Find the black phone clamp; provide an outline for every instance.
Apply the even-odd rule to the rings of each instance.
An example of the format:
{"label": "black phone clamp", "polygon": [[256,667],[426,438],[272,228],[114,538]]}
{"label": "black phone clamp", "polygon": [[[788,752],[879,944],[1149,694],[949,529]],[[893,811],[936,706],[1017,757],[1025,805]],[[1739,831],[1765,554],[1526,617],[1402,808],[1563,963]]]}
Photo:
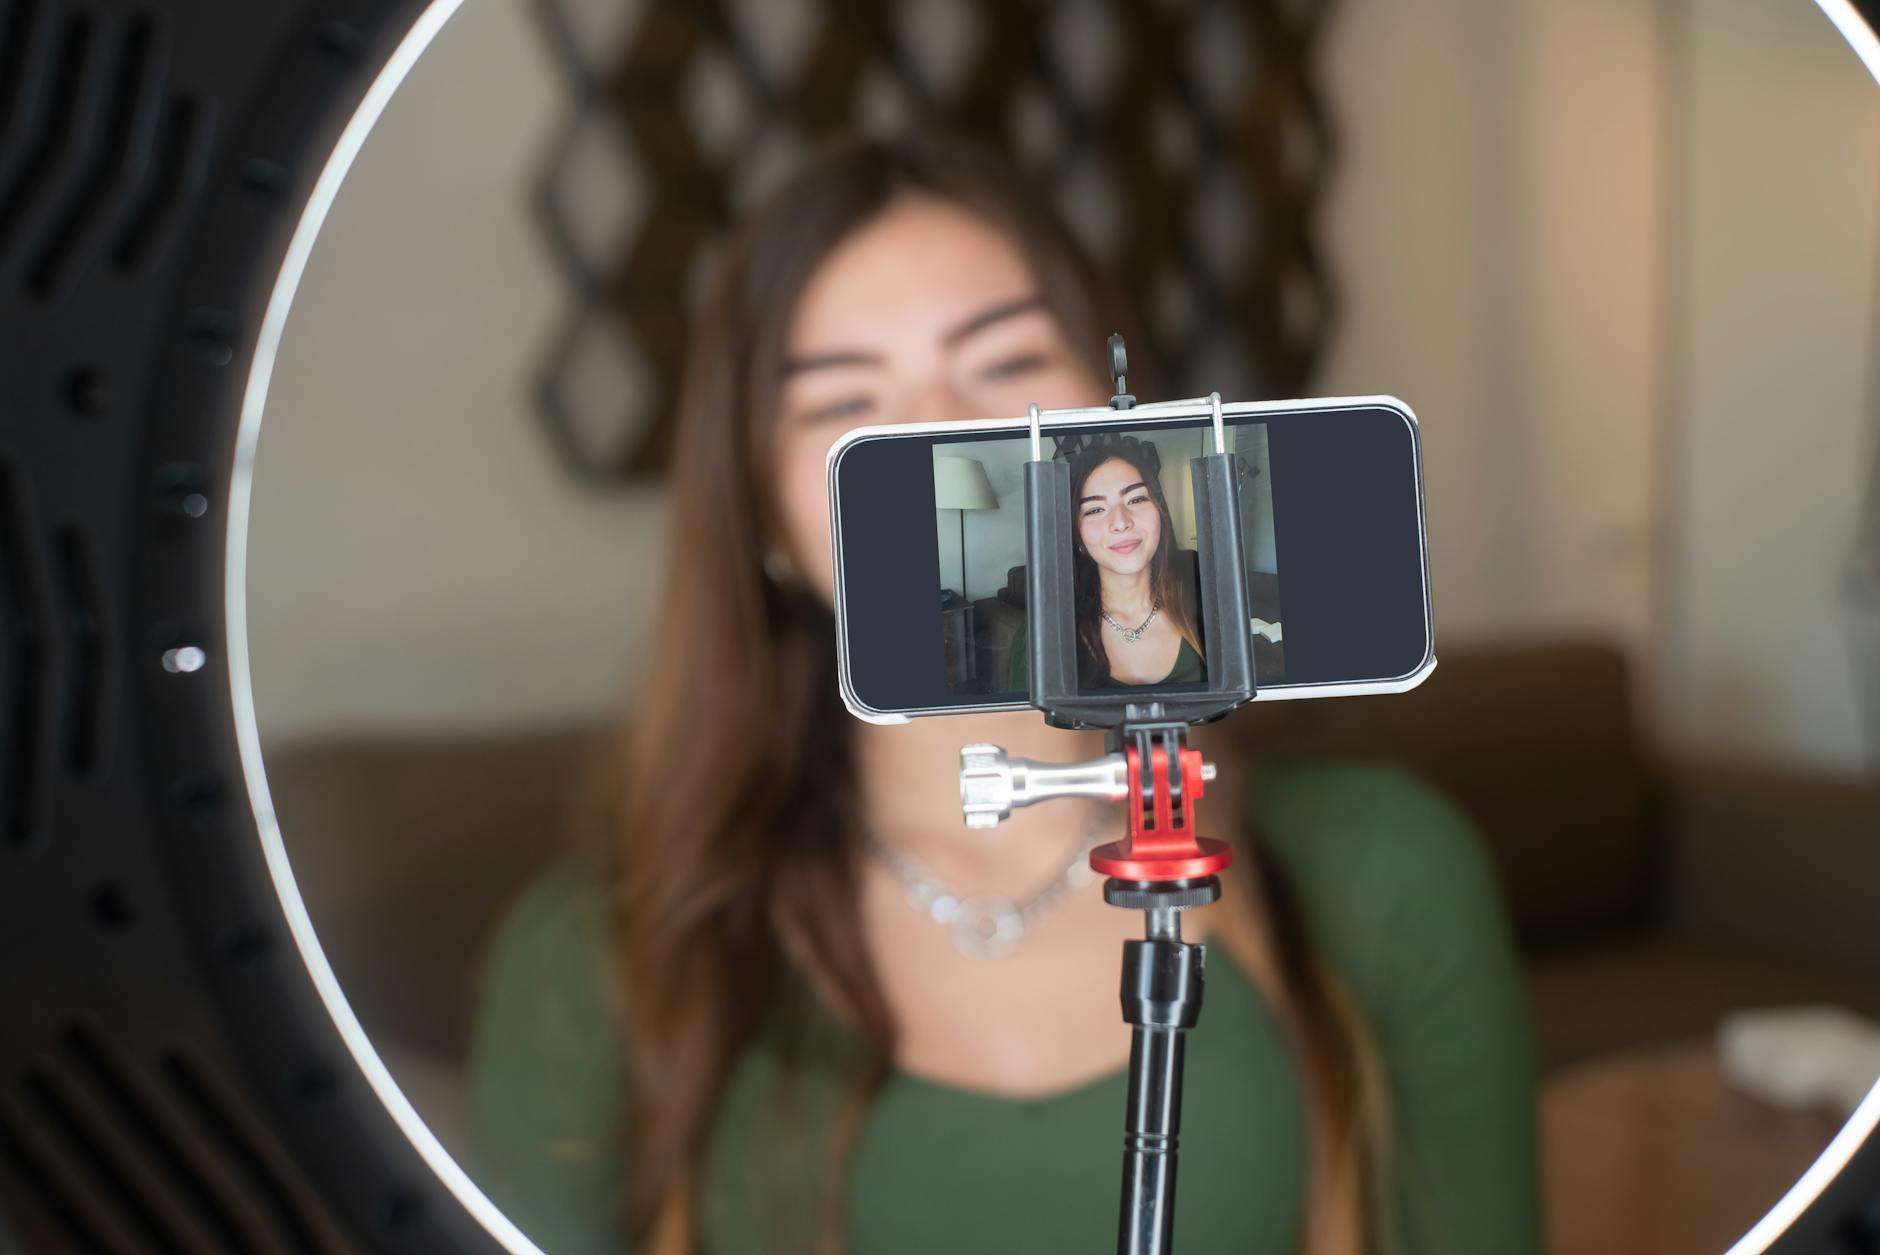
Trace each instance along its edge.
{"label": "black phone clamp", "polygon": [[[1053,764],[1009,758],[999,746],[978,743],[961,749],[961,805],[969,827],[993,827],[1015,808],[1060,797],[1096,797],[1125,802],[1127,835],[1091,851],[1090,866],[1105,877],[1104,900],[1145,914],[1145,940],[1125,942],[1121,988],[1122,1013],[1132,1028],[1118,1255],[1165,1255],[1171,1251],[1185,1034],[1199,1021],[1206,950],[1181,938],[1180,912],[1217,901],[1233,853],[1228,843],[1197,835],[1196,806],[1217,770],[1187,743],[1189,727],[1219,719],[1254,697],[1255,688],[1235,456],[1227,451],[1218,392],[1204,401],[1212,410],[1214,452],[1192,459],[1190,471],[1196,507],[1200,621],[1206,678],[1200,685],[1080,687],[1074,597],[1074,487],[1067,461],[1042,457],[1041,410],[1031,406],[1032,460],[1025,465],[1030,702],[1056,727],[1106,729],[1108,753],[1085,763]],[[1133,409],[1136,400],[1125,392],[1126,355],[1120,335],[1109,341],[1114,410]]]}

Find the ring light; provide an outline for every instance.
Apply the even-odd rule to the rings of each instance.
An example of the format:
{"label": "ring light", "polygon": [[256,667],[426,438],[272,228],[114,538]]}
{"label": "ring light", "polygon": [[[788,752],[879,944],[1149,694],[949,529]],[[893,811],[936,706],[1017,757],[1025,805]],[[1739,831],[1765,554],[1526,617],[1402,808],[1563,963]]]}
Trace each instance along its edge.
{"label": "ring light", "polygon": [[345,126],[318,177],[294,231],[265,308],[241,405],[229,491],[224,603],[229,687],[244,780],[272,884],[279,896],[289,934],[356,1067],[398,1127],[452,1197],[509,1251],[523,1252],[537,1249],[489,1200],[437,1140],[392,1078],[352,1011],[321,948],[297,887],[268,789],[250,683],[246,621],[246,554],[254,459],[274,361],[292,302],[314,242],[351,164],[393,93],[462,0],[433,0],[393,50]]}
{"label": "ring light", "polygon": [[0,1102],[0,1216],[28,1250],[535,1251],[450,1159],[395,1086],[346,1004],[314,937],[271,817],[248,692],[241,594],[248,474],[274,350],[309,248],[365,134],[458,0],[243,4],[195,0],[103,7],[61,0],[17,0],[0,15],[0,347],[7,412],[0,425],[0,808]]}
{"label": "ring light", "polygon": [[[182,0],[91,9],[74,0],[15,0],[0,18],[0,502],[0,954],[0,1215],[30,1249],[536,1251],[443,1149],[394,1082],[349,1007],[312,931],[272,810],[248,680],[244,571],[251,470],[276,350],[306,260],[351,162],[402,79],[463,0],[245,4]],[[1880,1188],[1879,1085],[1811,1167],[1729,1254],[1814,1249]],[[1817,1],[1879,80],[1880,48],[1865,4]]]}

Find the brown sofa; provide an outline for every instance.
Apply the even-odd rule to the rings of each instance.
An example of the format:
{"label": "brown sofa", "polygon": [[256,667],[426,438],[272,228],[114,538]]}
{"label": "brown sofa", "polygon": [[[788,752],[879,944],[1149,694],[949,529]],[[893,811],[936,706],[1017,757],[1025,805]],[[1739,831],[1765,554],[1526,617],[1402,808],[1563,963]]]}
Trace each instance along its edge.
{"label": "brown sofa", "polygon": [[[1880,788],[1787,777],[1765,772],[1671,769],[1649,749],[1633,716],[1627,667],[1614,649],[1583,641],[1447,651],[1434,676],[1412,694],[1256,705],[1219,728],[1227,753],[1269,746],[1406,763],[1452,794],[1480,825],[1500,874],[1521,943],[1530,959],[1540,1048],[1547,1068],[1622,1050],[1709,1034],[1727,1008],[1830,999],[1880,1016],[1880,984],[1864,978],[1880,959],[1871,904],[1880,891]],[[477,962],[505,903],[561,845],[592,738],[582,730],[551,730],[496,738],[401,740],[359,739],[280,750],[267,761],[296,871],[333,964],[364,1022],[450,1140],[453,1070],[460,1065],[474,1003]]]}
{"label": "brown sofa", "polygon": [[1446,650],[1430,680],[1411,693],[1272,705],[1235,716],[1235,738],[1330,754],[1403,762],[1442,788],[1471,814],[1487,839],[1531,973],[1539,1048],[1545,1068],[1711,1033],[1730,1008],[1832,1001],[1880,1017],[1880,937],[1869,927],[1880,888],[1880,786],[1763,769],[1672,764],[1652,749],[1633,714],[1633,679],[1620,652],[1593,641]]}

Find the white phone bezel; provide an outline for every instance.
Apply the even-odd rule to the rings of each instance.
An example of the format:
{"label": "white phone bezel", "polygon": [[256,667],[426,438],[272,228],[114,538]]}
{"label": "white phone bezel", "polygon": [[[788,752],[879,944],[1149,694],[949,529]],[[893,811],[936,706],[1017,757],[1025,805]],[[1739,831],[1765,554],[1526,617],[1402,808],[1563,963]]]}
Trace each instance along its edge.
{"label": "white phone bezel", "polygon": [[[839,690],[845,706],[856,718],[882,725],[906,723],[912,718],[1032,709],[1028,702],[1002,702],[884,711],[865,705],[851,687],[841,539],[841,510],[837,471],[843,454],[861,441],[882,437],[914,437],[935,435],[1030,434],[1031,422],[1029,415],[1016,418],[876,425],[851,429],[836,440],[826,458],[832,557],[834,608],[837,638]],[[1419,421],[1409,405],[1393,395],[1222,403],[1222,418],[1230,423],[1237,417],[1286,412],[1386,409],[1398,414],[1410,429],[1416,491],[1419,563],[1427,648],[1419,665],[1403,675],[1359,681],[1309,685],[1277,685],[1258,688],[1254,701],[1285,700],[1404,692],[1421,684],[1436,667],[1428,562],[1424,483]],[[1209,398],[1196,399],[1139,404],[1125,411],[1103,406],[1040,411],[1040,428],[1113,424],[1142,427],[1212,416]]]}

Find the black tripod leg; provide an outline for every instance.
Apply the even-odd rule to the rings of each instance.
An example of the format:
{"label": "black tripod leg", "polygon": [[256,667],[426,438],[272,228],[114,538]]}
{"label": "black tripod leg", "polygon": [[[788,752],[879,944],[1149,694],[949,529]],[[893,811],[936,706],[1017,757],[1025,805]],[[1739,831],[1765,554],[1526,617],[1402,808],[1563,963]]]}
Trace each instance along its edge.
{"label": "black tripod leg", "polygon": [[1122,990],[1124,1017],[1133,1026],[1118,1244],[1118,1255],[1167,1255],[1171,1252],[1186,1030],[1198,1020],[1203,990],[1203,947],[1180,942],[1174,912],[1151,912],[1151,940],[1125,942]]}
{"label": "black tripod leg", "polygon": [[1179,1030],[1138,1026],[1133,1029],[1118,1247],[1119,1255],[1164,1255],[1172,1249],[1173,1213],[1177,1164],[1185,1033]]}

